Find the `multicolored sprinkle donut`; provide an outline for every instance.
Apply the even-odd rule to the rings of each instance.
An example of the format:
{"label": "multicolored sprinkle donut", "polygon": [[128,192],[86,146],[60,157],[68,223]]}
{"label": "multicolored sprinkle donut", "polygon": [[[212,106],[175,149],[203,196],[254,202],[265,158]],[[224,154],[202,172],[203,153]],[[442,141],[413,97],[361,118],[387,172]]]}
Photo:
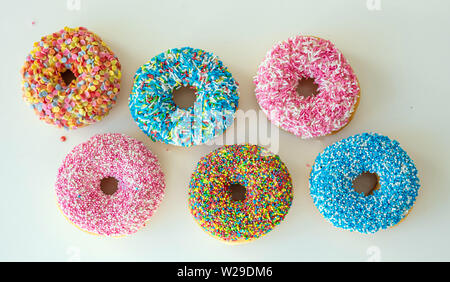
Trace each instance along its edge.
{"label": "multicolored sprinkle donut", "polygon": [[[398,142],[376,133],[362,133],[342,140],[326,148],[316,159],[310,175],[310,192],[316,206],[324,217],[336,227],[364,233],[372,233],[396,225],[406,216],[412,207],[418,194],[419,180],[414,162],[400,146]],[[366,196],[355,191],[352,186],[352,181],[365,172],[375,173],[379,178],[380,188],[376,190],[370,195]]]}
{"label": "multicolored sprinkle donut", "polygon": [[[86,142],[77,146],[66,156],[62,165],[58,171],[56,186],[56,194],[59,207],[68,220],[83,230],[94,234],[110,236],[118,236],[132,234],[145,225],[156,209],[163,198],[165,186],[164,176],[156,156],[140,142],[123,134],[99,134],[91,138]],[[110,177],[118,179],[118,189],[113,195],[107,195],[101,189],[100,184],[101,180]]]}
{"label": "multicolored sprinkle donut", "polygon": [[[41,120],[54,125],[68,129],[73,129],[91,124],[101,119],[107,114],[116,100],[116,96],[120,90],[121,66],[118,59],[103,41],[95,34],[82,27],[72,29],[67,27],[55,33],[42,37],[41,41],[35,43],[33,49],[27,57],[22,70],[23,79],[22,86],[24,99],[34,110]],[[75,78],[68,86],[60,75],[67,71],[72,72]]]}
{"label": "multicolored sprinkle donut", "polygon": [[[202,144],[223,133],[228,126],[233,122],[235,112],[238,105],[238,85],[228,70],[216,56],[203,50],[186,47],[171,49],[154,57],[148,62],[138,69],[134,78],[134,83],[129,102],[131,114],[141,130],[149,136],[152,140],[185,147]],[[196,92],[196,99],[193,107],[186,109],[179,108],[173,101],[173,91],[182,87],[192,87]]]}
{"label": "multicolored sprinkle donut", "polygon": [[[360,88],[356,77],[350,65],[341,53],[330,41],[310,36],[296,36],[277,44],[268,52],[264,60],[259,67],[257,75],[254,80],[256,87],[256,97],[259,104],[270,121],[281,128],[302,138],[310,138],[328,135],[343,128],[351,119],[359,100]],[[318,95],[304,97],[297,94],[298,80],[313,78],[318,87]]]}
{"label": "multicolored sprinkle donut", "polygon": [[[212,236],[229,243],[238,243],[255,239],[267,233],[282,221],[290,208],[293,196],[291,177],[285,165],[278,156],[261,147],[254,145],[228,145],[214,151],[201,159],[191,178],[189,194],[189,204],[191,213],[202,228]],[[233,201],[229,187],[233,184],[240,184],[246,188],[246,195],[243,201]]]}

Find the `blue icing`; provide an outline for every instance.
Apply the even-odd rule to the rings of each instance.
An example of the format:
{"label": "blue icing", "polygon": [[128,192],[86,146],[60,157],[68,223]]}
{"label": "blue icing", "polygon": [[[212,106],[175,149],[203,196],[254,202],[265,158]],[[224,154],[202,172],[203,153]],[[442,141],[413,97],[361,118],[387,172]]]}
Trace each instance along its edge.
{"label": "blue icing", "polygon": [[[209,52],[188,47],[184,47],[169,50],[154,57],[138,69],[134,77],[133,89],[129,99],[129,107],[132,116],[142,131],[153,140],[175,145],[188,147],[205,143],[223,133],[228,126],[233,122],[235,112],[238,105],[238,86],[231,74],[219,59]],[[181,87],[190,87],[196,90],[196,100],[193,107],[186,109],[179,108],[172,100],[172,91]]]}
{"label": "blue icing", "polygon": [[[310,175],[310,193],[316,206],[325,218],[337,227],[363,233],[374,233],[378,231],[395,225],[405,217],[414,204],[420,186],[416,168],[412,160],[396,141],[375,133],[362,133],[342,140],[326,148],[323,153],[319,154],[316,159]],[[352,186],[353,180],[363,172],[377,173],[379,179],[380,189],[375,190],[371,195],[366,196],[355,191]]]}

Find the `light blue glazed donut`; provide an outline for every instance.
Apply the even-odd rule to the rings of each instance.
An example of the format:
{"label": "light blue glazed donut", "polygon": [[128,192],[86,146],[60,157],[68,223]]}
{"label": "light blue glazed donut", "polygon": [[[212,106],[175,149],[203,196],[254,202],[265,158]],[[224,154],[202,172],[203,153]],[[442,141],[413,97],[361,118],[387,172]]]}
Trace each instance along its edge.
{"label": "light blue glazed donut", "polygon": [[[349,137],[327,147],[316,159],[310,175],[310,193],[316,206],[324,217],[336,227],[364,233],[374,233],[378,231],[395,225],[408,214],[414,203],[420,186],[416,168],[412,160],[396,141],[375,133],[364,133]],[[364,172],[376,173],[379,179],[380,188],[376,190],[370,195],[366,196],[355,191],[352,185],[353,180]]]}
{"label": "light blue glazed donut", "polygon": [[[205,51],[188,47],[184,47],[169,50],[154,57],[148,62],[138,69],[135,75],[133,88],[129,100],[129,107],[133,118],[143,132],[149,136],[152,140],[185,147],[202,144],[223,133],[228,126],[233,122],[235,112],[238,106],[238,85],[222,62],[214,55]],[[196,92],[196,99],[193,107],[186,109],[179,108],[173,101],[173,91],[181,87],[192,87]]]}

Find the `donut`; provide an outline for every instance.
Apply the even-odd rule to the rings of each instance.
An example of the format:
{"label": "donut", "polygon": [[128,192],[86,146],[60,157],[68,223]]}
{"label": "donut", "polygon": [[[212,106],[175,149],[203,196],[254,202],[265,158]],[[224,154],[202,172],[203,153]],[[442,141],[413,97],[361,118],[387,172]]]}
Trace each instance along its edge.
{"label": "donut", "polygon": [[[396,225],[407,215],[414,204],[420,187],[418,173],[413,161],[401,147],[398,142],[387,137],[374,133],[364,133],[349,137],[327,147],[324,152],[318,155],[312,168],[309,181],[310,185],[310,193],[315,205],[323,216],[335,226],[341,228],[362,233],[373,233]],[[377,174],[379,181],[379,188],[373,191],[373,193],[367,196],[354,190],[352,183],[358,176],[365,172]]]}
{"label": "donut", "polygon": [[[111,133],[95,135],[87,141],[78,145],[67,155],[58,171],[55,188],[58,206],[66,218],[76,226],[83,230],[93,234],[116,237],[134,233],[145,225],[157,208],[163,198],[165,187],[164,176],[156,156],[139,141],[122,134]],[[117,179],[118,183],[117,190],[111,195],[106,194],[101,190],[100,181],[110,177]]]}
{"label": "donut", "polygon": [[[256,98],[262,110],[267,116],[269,120],[277,126],[291,133],[304,139],[328,135],[341,129],[350,121],[357,107],[360,95],[360,89],[357,78],[350,65],[342,54],[330,41],[310,36],[296,36],[277,44],[269,51],[260,66],[254,79]],[[300,80],[312,78],[318,86],[316,95],[305,97],[298,95],[296,90]]]}
{"label": "donut", "polygon": [[[120,90],[121,66],[118,59],[103,41],[95,34],[82,27],[72,28],[66,27],[59,31],[43,37],[40,41],[35,43],[33,49],[27,57],[21,71],[23,79],[22,84],[23,98],[34,110],[41,120],[61,128],[74,129],[88,125],[102,119],[116,102],[116,96]],[[75,78],[67,85],[63,78],[66,72],[72,73]]]}
{"label": "donut", "polygon": [[[233,121],[238,104],[238,85],[228,70],[218,58],[211,53],[198,49],[185,47],[171,49],[154,57],[138,69],[134,77],[134,83],[129,100],[129,107],[133,118],[141,130],[154,141],[158,141],[168,144],[187,147],[202,144],[222,134]],[[194,105],[186,109],[179,108],[173,101],[173,91],[182,87],[189,87],[195,90],[196,98]]]}
{"label": "donut", "polygon": [[[257,145],[226,145],[201,158],[191,178],[189,192],[189,205],[190,211],[197,223],[210,235],[224,242],[231,243],[241,243],[253,240],[269,232],[284,219],[291,206],[293,195],[291,178],[286,166],[277,155]],[[234,201],[229,187],[234,184],[239,184],[246,188],[245,199],[241,201]]]}

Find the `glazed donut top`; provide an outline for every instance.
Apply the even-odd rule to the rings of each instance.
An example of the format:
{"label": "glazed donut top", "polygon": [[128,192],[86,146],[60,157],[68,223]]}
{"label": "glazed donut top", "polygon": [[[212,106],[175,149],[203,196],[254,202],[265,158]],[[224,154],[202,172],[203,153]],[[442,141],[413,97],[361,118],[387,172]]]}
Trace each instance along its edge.
{"label": "glazed donut top", "polygon": [[[72,29],[67,27],[55,33],[42,37],[41,41],[35,43],[33,49],[27,57],[22,70],[23,80],[22,87],[24,100],[30,104],[40,118],[48,123],[68,129],[73,129],[87,125],[99,120],[107,114],[116,100],[116,96],[120,90],[121,66],[117,57],[98,36],[82,27]],[[67,86],[61,74],[70,70],[76,78]]]}
{"label": "glazed donut top", "polygon": [[[203,50],[187,47],[171,49],[154,57],[148,62],[139,68],[134,78],[134,83],[129,102],[130,113],[142,131],[148,135],[153,141],[159,141],[169,144],[187,147],[204,143],[223,133],[226,128],[233,122],[235,112],[238,105],[238,85],[228,70],[216,56]],[[173,91],[181,87],[192,87],[196,92],[196,99],[193,107],[186,109],[179,108],[173,101]]]}
{"label": "glazed donut top", "polygon": [[[316,206],[324,217],[337,227],[364,233],[372,233],[393,226],[405,217],[414,204],[420,186],[416,168],[413,161],[395,140],[391,140],[387,137],[373,133],[365,133],[352,136],[327,147],[316,159],[310,175],[310,192]],[[354,190],[352,183],[355,178],[365,172],[377,173],[379,180],[380,188],[367,196]]]}
{"label": "glazed donut top", "polygon": [[[264,60],[259,67],[254,81],[256,85],[256,97],[259,104],[271,122],[285,130],[303,138],[309,138],[327,135],[340,129],[348,123],[357,103],[360,91],[358,81],[350,65],[341,53],[330,41],[310,36],[296,36],[277,44],[268,52]],[[296,91],[300,79],[313,78],[318,87],[318,94],[313,96],[305,97],[298,95]]]}
{"label": "glazed donut top", "polygon": [[[228,242],[236,242],[255,239],[267,233],[282,221],[290,208],[293,197],[291,177],[285,165],[278,156],[261,147],[254,145],[227,145],[212,152],[200,160],[191,178],[189,194],[189,204],[192,214],[203,229],[215,237]],[[233,201],[230,191],[229,186],[238,183],[246,188],[246,198],[241,201]]]}
{"label": "glazed donut top", "polygon": [[[55,187],[58,204],[62,212],[70,221],[83,230],[99,235],[116,236],[131,234],[144,226],[146,221],[150,218],[163,198],[165,186],[163,173],[156,157],[144,144],[123,134],[100,134],[90,138],[87,142],[77,145],[65,158],[61,167],[59,168]],[[101,179],[112,177],[118,180],[118,190],[110,196],[102,192],[100,185]]]}

